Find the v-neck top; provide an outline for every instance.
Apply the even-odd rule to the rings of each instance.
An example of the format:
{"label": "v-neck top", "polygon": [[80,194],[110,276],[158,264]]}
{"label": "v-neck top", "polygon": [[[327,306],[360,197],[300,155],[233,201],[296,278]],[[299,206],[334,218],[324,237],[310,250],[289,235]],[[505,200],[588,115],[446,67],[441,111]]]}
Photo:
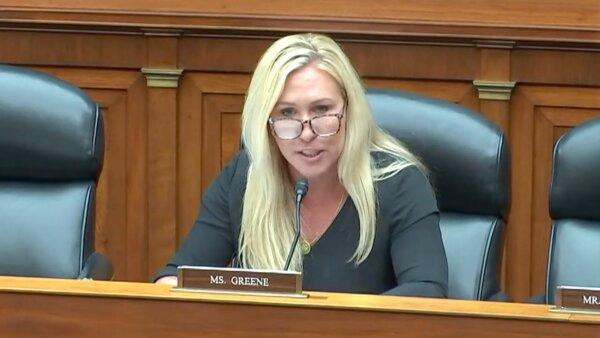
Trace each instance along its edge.
{"label": "v-neck top", "polygon": [[[425,175],[413,165],[386,179],[375,182],[377,201],[376,233],[372,249],[367,258],[358,265],[351,259],[359,240],[359,225],[358,212],[352,200],[349,196],[329,227],[303,259],[303,289],[317,291],[404,295],[409,296],[446,297],[448,280],[447,262],[439,227],[439,214],[434,193]],[[154,280],[167,275],[176,275],[177,266],[184,265],[215,266],[220,267],[227,265],[237,249],[242,213],[244,192],[249,164],[247,154],[242,151],[224,168],[205,193],[199,215],[189,233],[169,263],[154,276]]]}

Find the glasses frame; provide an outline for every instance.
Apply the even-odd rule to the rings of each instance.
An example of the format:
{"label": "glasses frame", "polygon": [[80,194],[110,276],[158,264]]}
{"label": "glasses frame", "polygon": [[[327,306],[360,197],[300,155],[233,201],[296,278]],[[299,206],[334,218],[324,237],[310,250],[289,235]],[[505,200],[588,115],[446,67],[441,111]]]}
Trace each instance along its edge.
{"label": "glasses frame", "polygon": [[[342,111],[338,113],[334,113],[318,115],[303,120],[295,118],[289,117],[283,117],[277,118],[269,117],[268,122],[270,127],[273,134],[280,139],[285,140],[293,140],[299,138],[302,134],[304,130],[305,125],[309,125],[312,132],[316,135],[320,137],[329,137],[335,135],[340,132],[341,126],[341,120],[344,116],[344,108],[342,108]],[[301,123],[302,127],[299,134],[295,137],[291,138],[286,138],[279,136],[275,130],[274,123],[283,120],[291,120],[296,121]],[[320,134],[316,132],[312,125],[312,121],[317,118],[327,117],[330,116],[334,116],[338,118],[338,127],[336,131],[331,133],[324,134]]]}

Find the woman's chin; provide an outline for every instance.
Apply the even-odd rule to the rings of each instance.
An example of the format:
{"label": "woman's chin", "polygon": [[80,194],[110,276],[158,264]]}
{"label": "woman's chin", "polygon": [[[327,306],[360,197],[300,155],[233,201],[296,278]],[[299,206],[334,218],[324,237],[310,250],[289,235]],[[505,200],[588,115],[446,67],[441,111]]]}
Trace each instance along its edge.
{"label": "woman's chin", "polygon": [[337,170],[334,165],[332,171],[331,167],[322,165],[314,166],[301,165],[293,166],[292,172],[292,176],[296,179],[302,177],[306,178],[310,181],[313,180],[317,180],[328,177],[332,175],[337,175]]}

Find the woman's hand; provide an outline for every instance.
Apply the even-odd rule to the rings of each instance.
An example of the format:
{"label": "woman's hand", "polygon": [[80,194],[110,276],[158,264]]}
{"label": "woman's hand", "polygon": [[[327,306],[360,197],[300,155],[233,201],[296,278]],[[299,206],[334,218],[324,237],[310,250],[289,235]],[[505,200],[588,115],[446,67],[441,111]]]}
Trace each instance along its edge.
{"label": "woman's hand", "polygon": [[177,276],[164,276],[155,281],[156,284],[164,284],[172,286],[177,286],[178,280]]}

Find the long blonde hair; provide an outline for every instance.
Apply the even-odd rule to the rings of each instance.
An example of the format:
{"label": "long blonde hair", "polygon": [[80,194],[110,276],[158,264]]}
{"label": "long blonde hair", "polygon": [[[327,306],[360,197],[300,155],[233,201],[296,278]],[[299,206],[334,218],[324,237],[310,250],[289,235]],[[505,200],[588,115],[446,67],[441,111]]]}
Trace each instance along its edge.
{"label": "long blonde hair", "polygon": [[[259,61],[249,87],[242,116],[242,137],[250,162],[244,200],[238,251],[238,258],[243,267],[267,269],[282,269],[294,236],[294,219],[293,190],[284,161],[267,127],[268,118],[282,91],[288,75],[310,63],[327,72],[337,81],[346,100],[346,138],[338,164],[338,177],[358,210],[360,234],[356,249],[350,259],[359,264],[368,257],[374,242],[377,207],[376,194],[374,182],[388,178],[409,165],[421,166],[418,160],[395,139],[379,128],[375,123],[360,78],[339,46],[331,38],[316,34],[299,34],[281,38],[271,45]],[[376,164],[372,156],[373,152],[382,152],[390,155],[391,160],[382,166]],[[302,256],[296,249],[290,267],[298,272],[302,269]]]}

